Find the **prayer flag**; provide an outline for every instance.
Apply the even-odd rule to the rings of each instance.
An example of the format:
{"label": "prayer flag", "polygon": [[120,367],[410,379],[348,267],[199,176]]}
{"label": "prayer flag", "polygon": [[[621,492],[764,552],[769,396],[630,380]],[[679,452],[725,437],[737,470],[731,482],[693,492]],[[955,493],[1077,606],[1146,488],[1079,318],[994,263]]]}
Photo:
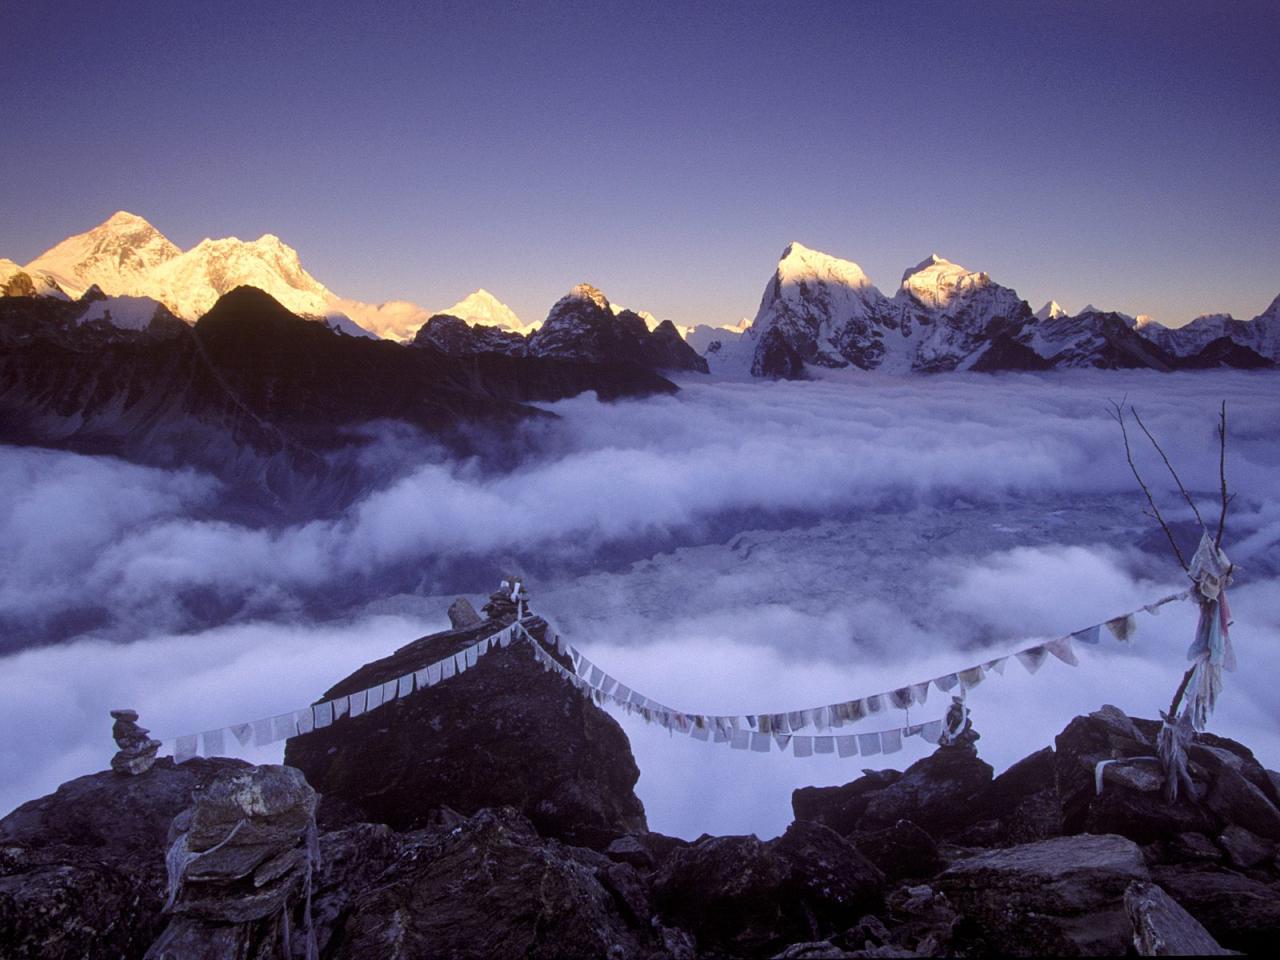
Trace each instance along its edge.
{"label": "prayer flag", "polygon": [[922,739],[931,744],[936,744],[939,742],[943,728],[943,724],[941,720],[936,720],[923,724],[920,735]]}
{"label": "prayer flag", "polygon": [[814,752],[817,754],[831,754],[835,752],[834,737],[830,736],[814,736],[813,741]]}
{"label": "prayer flag", "polygon": [[384,682],[381,686],[381,698],[383,703],[389,702],[397,697],[399,686],[398,678]]}
{"label": "prayer flag", "polygon": [[292,713],[276,715],[271,721],[272,727],[272,741],[278,741],[287,739],[296,735],[297,731],[295,719]]}
{"label": "prayer flag", "polygon": [[1028,672],[1032,674],[1036,673],[1044,661],[1047,656],[1047,651],[1044,646],[1036,646],[1017,652],[1015,656]]}
{"label": "prayer flag", "polygon": [[800,758],[813,756],[813,736],[796,736],[792,738],[794,756]]}
{"label": "prayer flag", "polygon": [[863,756],[872,756],[881,753],[881,742],[879,733],[858,734],[858,746]]}
{"label": "prayer flag", "polygon": [[694,724],[690,732],[692,738],[703,741],[707,741],[710,736],[710,730],[707,726]]}
{"label": "prayer flag", "polygon": [[1002,657],[994,660],[990,661],[983,665],[985,670],[989,672],[993,671],[1002,676],[1007,662],[1008,657]]}
{"label": "prayer flag", "polygon": [[735,730],[730,741],[731,748],[737,750],[745,750],[749,748],[751,740],[751,734],[745,730]]}
{"label": "prayer flag", "polygon": [[441,673],[440,676],[442,681],[453,678],[457,673],[455,661],[452,656],[440,662]]}
{"label": "prayer flag", "polygon": [[1097,645],[1100,641],[1100,625],[1094,625],[1071,634],[1073,638],[1082,643],[1090,645]]}
{"label": "prayer flag", "polygon": [[229,729],[241,746],[248,746],[253,736],[253,727],[252,723],[245,722],[232,725]]}
{"label": "prayer flag", "polygon": [[263,746],[272,742],[272,734],[271,721],[268,719],[253,720],[254,740],[255,746]]}
{"label": "prayer flag", "polygon": [[594,687],[598,689],[602,687],[605,674],[598,666],[592,665],[590,672],[589,682]]}
{"label": "prayer flag", "polygon": [[957,675],[953,673],[933,679],[934,684],[943,692],[947,692],[954,688],[958,683],[959,679]]}
{"label": "prayer flag", "polygon": [[1079,662],[1072,648],[1070,636],[1051,641],[1045,645],[1046,649],[1058,659],[1067,664],[1073,666],[1078,666]]}
{"label": "prayer flag", "polygon": [[443,665],[440,661],[429,665],[426,669],[427,673],[428,686],[433,686],[441,682],[442,676]]}
{"label": "prayer flag", "polygon": [[858,755],[858,736],[853,734],[848,735],[842,735],[835,738],[837,751],[838,755],[842,758],[846,758]]}
{"label": "prayer flag", "polygon": [[306,734],[314,731],[314,720],[312,710],[309,706],[303,710],[296,711],[294,716],[295,726],[299,734]]}
{"label": "prayer flag", "polygon": [[631,696],[632,692],[630,688],[620,682],[614,692],[614,697],[620,702],[627,702]]}
{"label": "prayer flag", "polygon": [[1108,620],[1105,625],[1117,640],[1121,642],[1128,642],[1132,637],[1136,629],[1136,621],[1132,614]]}
{"label": "prayer flag", "polygon": [[919,704],[922,705],[926,702],[930,685],[928,681],[911,685],[912,700]]}
{"label": "prayer flag", "polygon": [[350,708],[350,698],[346,695],[333,700],[334,718],[336,720],[348,715]]}
{"label": "prayer flag", "polygon": [[455,670],[455,674],[459,674],[464,673],[467,668],[467,663],[465,651],[458,651],[452,657]]}
{"label": "prayer flag", "polygon": [[377,685],[365,690],[365,713],[370,712],[380,707],[383,703],[383,689],[382,685]]}
{"label": "prayer flag", "polygon": [[913,701],[912,693],[910,687],[904,687],[893,691],[890,695],[890,699],[893,706],[898,709],[907,709]]}
{"label": "prayer flag", "polygon": [[897,752],[902,749],[902,730],[900,729],[881,731],[880,737],[882,753],[889,754]]}
{"label": "prayer flag", "polygon": [[333,721],[333,703],[327,701],[315,705],[313,708],[314,720],[314,727],[321,728],[331,725]]}
{"label": "prayer flag", "polygon": [[770,738],[768,734],[756,732],[751,735],[751,748],[753,752],[769,753],[769,748]]}
{"label": "prayer flag", "polygon": [[475,644],[465,650],[464,657],[467,668],[473,667],[477,665],[479,654],[479,650]]}
{"label": "prayer flag", "polygon": [[787,745],[792,739],[791,735],[775,734],[774,737],[775,741],[780,752],[785,752]]}
{"label": "prayer flag", "polygon": [[975,666],[959,672],[957,676],[961,684],[965,690],[971,689],[981,683],[984,677],[981,666]]}
{"label": "prayer flag", "polygon": [[883,696],[878,694],[863,698],[869,714],[880,713],[884,708]]}
{"label": "prayer flag", "polygon": [[224,731],[221,729],[203,732],[201,738],[203,746],[203,755],[206,757],[215,757],[224,755]]}
{"label": "prayer flag", "polygon": [[175,741],[174,754],[174,760],[175,764],[180,764],[195,757],[197,753],[197,736],[194,735],[178,736]]}

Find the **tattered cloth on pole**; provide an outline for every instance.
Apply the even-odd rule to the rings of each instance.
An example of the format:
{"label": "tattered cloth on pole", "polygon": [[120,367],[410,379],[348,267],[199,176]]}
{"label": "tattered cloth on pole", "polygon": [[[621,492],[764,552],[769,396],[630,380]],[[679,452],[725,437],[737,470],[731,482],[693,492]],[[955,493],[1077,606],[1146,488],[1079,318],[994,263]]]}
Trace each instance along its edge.
{"label": "tattered cloth on pole", "polygon": [[1215,544],[1206,530],[1190,563],[1189,574],[1196,583],[1193,595],[1201,607],[1195,638],[1186,655],[1194,664],[1192,675],[1187,687],[1187,707],[1195,730],[1203,730],[1221,692],[1223,670],[1235,671],[1236,661],[1229,634],[1230,612],[1226,590],[1231,581],[1232,566],[1226,556]]}

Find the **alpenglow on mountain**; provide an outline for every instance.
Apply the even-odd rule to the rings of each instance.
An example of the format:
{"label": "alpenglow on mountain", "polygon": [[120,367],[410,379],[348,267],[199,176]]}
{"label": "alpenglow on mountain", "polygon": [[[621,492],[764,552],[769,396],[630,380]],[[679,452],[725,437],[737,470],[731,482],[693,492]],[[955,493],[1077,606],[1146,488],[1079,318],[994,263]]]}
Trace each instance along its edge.
{"label": "alpenglow on mountain", "polygon": [[794,243],[787,246],[763,293],[757,313],[745,336],[711,343],[706,350],[712,372],[786,378],[804,377],[807,366],[875,370],[891,373],[1079,367],[1168,369],[1203,366],[1267,366],[1280,362],[1280,298],[1260,316],[1246,323],[1222,317],[1202,318],[1180,331],[1089,306],[1073,317],[1053,301],[1035,313],[1014,290],[935,254],[906,271],[892,298],[877,288],[859,265]]}

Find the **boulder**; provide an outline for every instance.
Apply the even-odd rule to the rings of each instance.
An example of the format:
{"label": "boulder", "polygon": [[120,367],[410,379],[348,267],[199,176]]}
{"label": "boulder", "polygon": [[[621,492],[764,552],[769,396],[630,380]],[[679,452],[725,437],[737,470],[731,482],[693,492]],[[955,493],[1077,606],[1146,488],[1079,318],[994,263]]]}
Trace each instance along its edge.
{"label": "boulder", "polygon": [[1207,807],[1222,818],[1225,823],[1239,825],[1258,835],[1271,840],[1280,840],[1280,812],[1263,791],[1236,769],[1225,765],[1217,769],[1206,800]]}
{"label": "boulder", "polygon": [[695,935],[699,954],[722,951],[734,956],[768,954],[796,942],[816,940],[848,927],[869,910],[879,906],[883,874],[835,831],[815,822],[797,821],[780,837],[766,843],[753,836],[708,837],[688,847],[675,850],[653,879],[654,900],[662,917]]}
{"label": "boulder", "polygon": [[1055,753],[1051,747],[1047,747],[1022,759],[994,779],[988,788],[974,798],[971,805],[976,823],[953,836],[956,842],[976,846],[1009,846],[1050,838],[1061,834],[1061,807],[1057,792]]}
{"label": "boulder", "polygon": [[1134,929],[1133,948],[1141,956],[1195,956],[1229,955],[1234,952],[1222,948],[1196,919],[1180,906],[1158,885],[1135,881],[1125,890],[1124,905]]}
{"label": "boulder", "polygon": [[1131,882],[1151,879],[1140,849],[1130,840],[1116,835],[1082,835],[1056,838],[983,853],[950,866],[938,879],[939,886],[963,918],[956,930],[956,939],[964,952],[1027,956],[1119,955],[1126,953],[1132,939],[1132,926],[1124,910],[1123,895]]}
{"label": "boulder", "polygon": [[850,837],[859,851],[884,874],[887,880],[893,882],[908,878],[928,878],[939,872],[946,865],[932,836],[911,821],[901,820],[892,826],[875,832],[855,834]]}
{"label": "boulder", "polygon": [[666,957],[658,932],[648,920],[630,915],[635,909],[646,910],[643,888],[635,884],[633,871],[596,853],[541,838],[528,820],[511,808],[481,812],[450,830],[431,829],[411,832],[394,838],[397,850],[393,861],[364,887],[353,890],[340,933],[329,939],[325,955],[336,960],[375,957],[397,960],[425,957],[476,958],[509,957],[547,958]]}
{"label": "boulder", "polygon": [[[1166,803],[1162,789],[1163,777],[1159,772],[1154,738],[1160,724],[1133,720],[1114,707],[1108,705],[1095,713],[1074,718],[1056,739],[1055,769],[1058,794],[1062,808],[1062,833],[1115,833],[1141,844],[1155,843],[1188,831],[1216,837],[1222,825],[1218,817],[1183,790],[1174,804]],[[1103,791],[1098,795],[1095,779],[1099,762],[1116,760],[1103,768]],[[1208,788],[1203,778],[1196,783],[1199,792]]]}
{"label": "boulder", "polygon": [[1276,845],[1261,838],[1250,831],[1235,824],[1231,824],[1225,828],[1218,841],[1219,845],[1226,854],[1228,862],[1233,866],[1240,869],[1249,869],[1272,860],[1276,854]]}
{"label": "boulder", "polygon": [[[318,791],[347,805],[347,815],[408,831],[427,825],[434,809],[445,805],[466,816],[489,807],[513,806],[527,816],[542,834],[602,850],[619,836],[646,830],[643,807],[633,790],[639,774],[626,737],[617,723],[554,673],[543,671],[522,639],[490,651],[461,675],[385,704],[377,709],[289,740],[285,762],[299,768]],[[424,637],[355,672],[324,693],[327,700],[399,678],[469,646],[501,629],[506,621],[490,619],[478,625]],[[528,624],[537,637],[545,635],[546,624],[536,618]]]}
{"label": "boulder", "polygon": [[456,630],[468,628],[477,625],[483,621],[468,599],[459,597],[451,604],[447,612],[452,628]]}
{"label": "boulder", "polygon": [[978,758],[976,750],[970,745],[940,746],[930,755],[911,765],[896,781],[871,795],[858,825],[863,831],[894,825],[900,818],[912,821],[937,839],[943,839],[972,822],[976,808],[974,802],[992,783],[993,768]]}
{"label": "boulder", "polygon": [[52,794],[23,804],[0,821],[0,943],[7,958],[140,958],[164,924],[166,836],[171,819],[191,803],[192,796],[225,770],[247,766],[237,760],[197,759],[176,767],[170,758],[161,758],[145,772],[129,777],[109,770],[68,781]]}
{"label": "boulder", "polygon": [[1224,947],[1249,953],[1265,954],[1274,950],[1276,932],[1280,927],[1280,892],[1274,884],[1263,883],[1222,867],[1210,864],[1162,865],[1154,868],[1155,881],[1200,923]]}
{"label": "boulder", "polygon": [[902,777],[901,772],[894,770],[871,771],[865,770],[863,777],[841,786],[825,787],[806,787],[795,790],[792,796],[793,813],[796,820],[808,820],[824,824],[839,833],[847,835],[857,830],[871,797]]}

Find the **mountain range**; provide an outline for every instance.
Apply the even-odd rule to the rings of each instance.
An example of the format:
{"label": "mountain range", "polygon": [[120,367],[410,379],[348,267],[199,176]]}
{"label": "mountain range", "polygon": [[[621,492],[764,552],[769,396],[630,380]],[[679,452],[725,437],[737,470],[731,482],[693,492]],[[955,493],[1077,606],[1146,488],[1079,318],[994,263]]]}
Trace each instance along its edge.
{"label": "mountain range", "polygon": [[1090,305],[1073,316],[1052,300],[1035,312],[1013,289],[934,254],[907,270],[891,296],[880,291],[858,264],[793,243],[785,248],[752,320],[730,327],[684,326],[611,303],[600,291],[583,283],[556,303],[542,324],[526,323],[487,290],[478,290],[449,307],[434,312],[400,299],[374,305],[337,296],[302,267],[297,252],[270,233],[248,243],[235,238],[207,239],[183,252],[142,217],[122,211],[90,230],[64,240],[23,267],[0,259],[0,295],[77,299],[84,304],[74,323],[102,322],[124,329],[145,330],[156,317],[196,322],[224,294],[242,285],[265,291],[290,312],[350,336],[379,337],[430,346],[450,356],[493,354],[517,357],[570,359],[590,363],[635,361],[650,369],[703,371],[732,376],[803,378],[807,369],[847,367],[891,373],[1089,367],[1146,367],[1160,370],[1217,366],[1262,367],[1280,364],[1280,296],[1256,318],[1244,322],[1223,314],[1205,315],[1178,329]]}

